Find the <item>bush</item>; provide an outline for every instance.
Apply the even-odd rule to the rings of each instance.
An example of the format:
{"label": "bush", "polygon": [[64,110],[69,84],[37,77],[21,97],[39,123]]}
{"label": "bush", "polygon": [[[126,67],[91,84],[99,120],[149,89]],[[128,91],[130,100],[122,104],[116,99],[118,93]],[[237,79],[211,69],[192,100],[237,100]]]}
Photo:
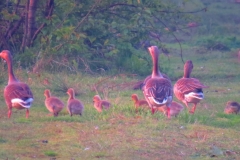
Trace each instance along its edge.
{"label": "bush", "polygon": [[229,50],[238,48],[240,44],[240,40],[234,36],[226,37],[212,36],[208,36],[210,37],[206,37],[198,38],[200,39],[196,41],[196,45],[198,45],[202,47],[204,47],[211,50],[218,50],[229,51]]}

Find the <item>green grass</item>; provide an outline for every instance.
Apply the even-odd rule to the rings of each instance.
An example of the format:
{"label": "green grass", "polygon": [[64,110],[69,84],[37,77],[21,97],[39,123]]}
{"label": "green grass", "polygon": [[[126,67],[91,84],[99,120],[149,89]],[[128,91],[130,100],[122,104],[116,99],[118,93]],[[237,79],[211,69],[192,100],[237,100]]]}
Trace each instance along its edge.
{"label": "green grass", "polygon": [[[0,113],[1,122],[0,127],[0,159],[47,159],[52,156],[58,159],[96,159],[157,159],[160,157],[164,159],[211,159],[209,154],[211,145],[215,145],[225,153],[227,149],[233,151],[235,154],[228,156],[221,156],[222,159],[228,158],[233,159],[239,156],[240,150],[239,138],[240,115],[225,115],[223,112],[225,105],[228,100],[238,100],[240,89],[238,85],[240,79],[239,75],[238,62],[236,53],[232,52],[207,52],[203,54],[196,53],[194,48],[186,48],[183,54],[193,61],[194,65],[192,76],[198,78],[205,84],[211,87],[205,90],[205,100],[198,105],[195,115],[189,115],[185,109],[177,118],[173,118],[169,120],[163,115],[159,113],[151,115],[150,111],[141,110],[136,114],[130,97],[134,92],[143,98],[141,90],[134,91],[127,85],[137,81],[141,77],[130,77],[118,76],[108,79],[105,77],[73,74],[59,73],[59,77],[62,78],[60,86],[53,85],[55,79],[54,74],[44,73],[40,79],[31,74],[26,77],[22,77],[24,70],[17,72],[17,77],[24,81],[28,82],[30,76],[33,80],[29,84],[34,94],[35,99],[33,107],[30,110],[30,115],[29,119],[25,119],[25,110],[18,110],[20,111],[13,110],[12,119],[7,119],[7,110],[3,98],[1,98]],[[67,96],[66,91],[57,89],[57,87],[64,86],[74,87],[77,91],[77,98],[81,99],[85,106],[84,114],[81,116],[76,116],[70,117],[65,108],[58,117],[51,117],[44,105],[44,98],[43,93],[44,89],[49,88],[52,90],[52,94],[61,98],[66,104],[67,100]],[[104,96],[114,104],[112,108],[99,114],[94,108],[92,102],[92,96],[98,92],[102,97]],[[182,74],[183,65],[177,54],[173,54],[170,58],[169,70],[174,70],[174,75],[170,77],[174,83]],[[49,79],[50,85],[45,87],[41,82],[45,77]],[[90,88],[98,83],[97,90],[93,90]],[[0,88],[5,88],[3,83]]]}
{"label": "green grass", "polygon": [[52,157],[58,156],[56,155],[58,154],[53,151],[45,151],[45,153],[43,153],[47,156]]}
{"label": "green grass", "polygon": [[[29,119],[25,119],[25,110],[13,110],[12,119],[7,119],[7,110],[3,98],[1,98],[0,113],[1,124],[0,125],[0,159],[48,159],[52,157],[59,159],[151,159],[187,159],[211,159],[211,146],[215,146],[225,155],[219,155],[218,158],[223,159],[237,159],[240,155],[240,143],[239,139],[240,115],[227,115],[223,113],[225,105],[228,100],[238,100],[240,88],[238,84],[240,79],[239,74],[237,56],[234,52],[209,52],[202,54],[195,53],[193,48],[185,49],[185,55],[194,62],[194,67],[192,76],[198,78],[205,84],[211,87],[205,90],[205,98],[197,107],[195,115],[189,115],[186,109],[177,117],[170,120],[160,113],[152,115],[150,111],[140,110],[136,114],[131,98],[131,94],[136,93],[143,99],[142,91],[138,90],[134,91],[127,85],[137,81],[141,77],[130,77],[118,76],[108,79],[106,77],[83,75],[59,73],[60,77],[64,80],[60,86],[70,86],[75,88],[78,92],[76,97],[84,103],[85,109],[83,115],[70,117],[65,109],[56,117],[48,116],[48,112],[44,105],[44,98],[43,93],[44,89],[49,88],[52,90],[52,94],[57,96],[63,100],[66,104],[68,97],[64,90],[58,90],[56,85],[52,85],[55,74],[45,73],[41,74],[49,79],[50,85],[46,86],[41,84],[42,79],[36,79],[29,84],[34,93],[35,100],[34,104],[30,110],[30,115]],[[92,96],[98,92],[114,104],[110,110],[99,113],[94,109],[92,102]],[[174,70],[173,83],[182,75],[183,64],[179,59],[177,54],[173,54],[170,58],[170,69]],[[28,81],[28,77],[22,77],[24,70],[17,75],[22,81]],[[91,90],[91,87],[98,82],[97,90]],[[225,154],[228,149],[234,154],[228,155]],[[106,84],[109,84],[107,89],[101,91]],[[102,80],[107,82],[99,83]],[[34,75],[29,75],[33,79]],[[110,87],[114,84],[115,88]],[[3,88],[4,84],[0,86]]]}

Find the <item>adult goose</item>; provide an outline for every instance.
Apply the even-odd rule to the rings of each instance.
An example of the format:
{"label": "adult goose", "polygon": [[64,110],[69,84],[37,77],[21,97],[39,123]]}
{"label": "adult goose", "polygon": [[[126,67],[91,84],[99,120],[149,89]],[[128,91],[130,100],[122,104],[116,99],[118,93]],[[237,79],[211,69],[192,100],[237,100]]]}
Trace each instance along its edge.
{"label": "adult goose", "polygon": [[[194,114],[196,107],[197,104],[204,98],[203,89],[204,88],[208,88],[208,86],[206,86],[199,81],[198,79],[194,78],[190,78],[190,74],[191,74],[193,68],[193,64],[191,60],[189,60],[185,62],[184,69],[184,73],[183,77],[178,80],[177,81],[174,86],[174,93],[178,100],[182,101],[186,106],[188,108],[189,112],[190,113]],[[194,104],[191,110],[190,109],[188,105],[188,103],[192,103]]]}
{"label": "adult goose", "polygon": [[105,100],[102,100],[100,96],[99,95],[95,95],[93,98],[94,106],[98,112],[102,112],[103,109],[109,109],[111,107],[111,103]]}
{"label": "adult goose", "polygon": [[81,116],[83,112],[84,108],[84,106],[81,101],[75,98],[75,92],[73,88],[69,88],[67,92],[67,93],[69,96],[67,104],[67,109],[70,116],[75,115],[73,114],[78,115],[80,115]]}
{"label": "adult goose", "polygon": [[8,118],[10,118],[12,113],[12,108],[21,109],[26,109],[26,118],[30,117],[29,116],[29,108],[31,107],[33,100],[34,100],[33,95],[28,85],[24,83],[19,81],[15,76],[13,72],[12,61],[12,57],[10,51],[6,50],[4,50],[0,53],[0,57],[6,61],[8,66],[8,83],[4,90],[4,95],[5,101],[7,105],[8,109]]}
{"label": "adult goose", "polygon": [[155,108],[162,107],[165,105],[166,105],[167,111],[167,115],[169,119],[170,117],[170,108],[169,108],[172,101],[173,91],[171,83],[172,82],[168,79],[163,77],[158,68],[158,63],[159,51],[157,46],[152,46],[148,48],[150,54],[152,58],[153,64],[153,66],[151,78],[150,78],[143,83],[145,83],[143,87],[143,93],[145,98],[152,110],[152,114],[154,114],[155,110]]}
{"label": "adult goose", "polygon": [[224,110],[225,113],[228,114],[234,114],[232,113],[238,114],[240,111],[240,104],[238,102],[232,101],[228,101]]}
{"label": "adult goose", "polygon": [[48,89],[47,88],[44,92],[44,96],[46,97],[45,101],[45,105],[46,107],[49,111],[50,112],[52,113],[54,117],[57,117],[60,111],[64,108],[64,104],[59,98],[51,96],[50,90]]}

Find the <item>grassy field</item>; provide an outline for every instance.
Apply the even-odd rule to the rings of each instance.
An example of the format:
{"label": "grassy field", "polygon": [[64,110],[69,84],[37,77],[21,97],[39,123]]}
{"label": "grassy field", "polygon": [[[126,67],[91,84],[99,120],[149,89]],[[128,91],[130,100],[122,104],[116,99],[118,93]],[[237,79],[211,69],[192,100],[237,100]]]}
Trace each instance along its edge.
{"label": "grassy field", "polygon": [[[25,110],[13,110],[11,119],[7,119],[7,109],[3,96],[0,96],[0,159],[11,160],[49,159],[66,160],[91,159],[136,160],[154,159],[175,160],[203,160],[214,159],[231,160],[240,159],[240,115],[227,115],[223,113],[226,102],[230,100],[239,101],[240,88],[239,86],[240,76],[238,52],[236,45],[238,41],[230,38],[235,35],[239,40],[239,27],[226,16],[227,22],[220,26],[220,19],[216,22],[209,20],[197,30],[192,30],[192,36],[182,43],[184,60],[192,59],[194,66],[192,76],[211,87],[204,90],[205,98],[198,106],[194,115],[190,115],[186,109],[176,118],[168,119],[160,113],[151,115],[150,111],[141,110],[137,114],[130,97],[134,92],[143,98],[142,91],[132,89],[133,84],[144,78],[129,74],[123,74],[109,75],[104,73],[93,76],[80,73],[73,74],[54,71],[36,74],[30,73],[20,67],[14,67],[15,74],[21,80],[29,84],[34,94],[34,103],[30,110],[30,119],[25,119]],[[65,107],[58,117],[51,117],[44,104],[45,98],[43,94],[45,89],[50,89],[53,95],[58,97],[66,103],[68,98],[66,92],[69,87],[74,88],[77,93],[76,97],[84,103],[85,109],[83,115],[70,117]],[[169,59],[164,55],[160,55],[160,64],[168,74],[173,84],[183,75],[183,64],[180,58],[179,46],[174,43],[165,43],[170,52]],[[237,5],[224,2],[221,3],[217,1],[213,4],[204,0],[205,4],[213,7],[208,10],[208,16],[215,20],[222,16],[217,13],[225,13],[232,16]],[[92,98],[96,93],[108,99],[113,105],[110,110],[98,113],[93,106]],[[7,80],[6,66],[1,62],[0,67],[0,86],[2,93]],[[220,40],[219,43],[225,44],[231,49],[223,51],[209,49],[207,44],[214,45],[213,40]],[[215,36],[221,33],[226,34],[219,37]],[[180,34],[176,36],[185,36]]]}
{"label": "grassy field", "polygon": [[[205,100],[198,105],[195,115],[191,115],[185,110],[176,118],[168,119],[160,113],[153,115],[148,111],[135,112],[133,104],[130,97],[132,93],[136,93],[142,98],[142,92],[139,90],[131,90],[132,85],[142,78],[122,75],[113,76],[110,78],[106,76],[98,76],[94,77],[80,74],[70,74],[62,73],[56,74],[45,73],[40,76],[33,74],[27,74],[25,70],[15,69],[15,72],[20,79],[27,82],[30,86],[35,96],[35,100],[34,104],[30,110],[30,115],[29,119],[25,119],[25,110],[14,111],[11,119],[7,119],[7,108],[1,95],[0,117],[1,121],[0,128],[0,159],[110,159],[210,159],[215,156],[221,159],[237,159],[240,155],[240,142],[239,137],[240,115],[225,115],[223,112],[225,105],[228,100],[239,100],[239,95],[240,89],[238,84],[240,77],[239,64],[236,52],[211,52],[199,54],[193,49],[185,49],[185,55],[194,62],[194,68],[192,76],[198,78],[205,84],[211,87],[205,90]],[[77,98],[81,99],[85,106],[85,110],[82,117],[76,116],[70,117],[65,108],[56,119],[48,115],[48,112],[44,105],[44,98],[43,93],[44,89],[49,88],[53,94],[59,97],[66,103],[68,97],[65,88],[72,87],[76,89],[77,93]],[[98,92],[102,97],[104,96],[114,105],[111,109],[102,113],[98,113],[94,108],[92,102],[92,96]],[[179,58],[179,54],[172,54],[170,58],[169,70],[173,71],[175,76],[171,77],[174,83],[182,74],[183,65]],[[42,83],[47,77],[49,85]],[[160,62],[167,59],[162,54]],[[1,70],[2,78],[7,75]],[[5,88],[3,83],[0,88]],[[97,90],[93,89],[95,85]]]}

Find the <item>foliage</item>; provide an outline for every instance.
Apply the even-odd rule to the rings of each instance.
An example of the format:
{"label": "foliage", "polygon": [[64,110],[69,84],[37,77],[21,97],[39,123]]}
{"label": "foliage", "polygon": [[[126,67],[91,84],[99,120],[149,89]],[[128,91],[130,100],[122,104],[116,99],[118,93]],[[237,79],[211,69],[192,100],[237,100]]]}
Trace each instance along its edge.
{"label": "foliage", "polygon": [[207,36],[209,37],[198,38],[200,39],[196,41],[196,45],[205,47],[206,48],[210,50],[226,50],[235,49],[239,48],[240,43],[240,39],[239,39],[235,36],[224,37],[220,36]]}
{"label": "foliage", "polygon": [[[181,7],[172,1],[167,2],[155,0],[151,1],[141,0],[133,0],[129,1],[121,0],[98,0],[80,1],[72,0],[68,1],[60,0],[57,1],[49,0],[46,2],[42,1],[37,3],[36,20],[36,26],[35,33],[32,38],[32,44],[24,47],[24,53],[19,53],[19,48],[23,47],[21,41],[24,34],[23,29],[19,26],[15,33],[11,35],[11,41],[7,42],[8,49],[16,51],[20,55],[16,58],[20,60],[23,66],[33,66],[35,62],[43,58],[45,59],[50,57],[57,61],[64,66],[68,66],[67,68],[83,69],[87,72],[96,71],[100,69],[107,70],[122,70],[142,74],[146,74],[147,70],[136,70],[142,62],[144,67],[148,62],[144,53],[149,45],[157,45],[161,47],[161,35],[173,35],[177,28],[183,28],[193,18],[188,14],[184,14],[184,7]],[[20,23],[19,19],[24,10],[16,7],[18,7],[15,1],[7,1],[12,4],[1,12],[1,21],[5,21],[8,26]],[[53,12],[45,9],[49,2],[55,3]],[[19,5],[24,6],[25,2],[21,1]],[[52,63],[46,61],[45,66]],[[6,4],[0,4],[2,9]],[[19,9],[15,14],[14,10],[15,8]],[[133,59],[135,66],[130,63]],[[3,32],[7,28],[2,28]],[[4,45],[3,40],[0,44]],[[168,32],[165,31],[168,27]],[[8,18],[10,15],[11,19]]]}

